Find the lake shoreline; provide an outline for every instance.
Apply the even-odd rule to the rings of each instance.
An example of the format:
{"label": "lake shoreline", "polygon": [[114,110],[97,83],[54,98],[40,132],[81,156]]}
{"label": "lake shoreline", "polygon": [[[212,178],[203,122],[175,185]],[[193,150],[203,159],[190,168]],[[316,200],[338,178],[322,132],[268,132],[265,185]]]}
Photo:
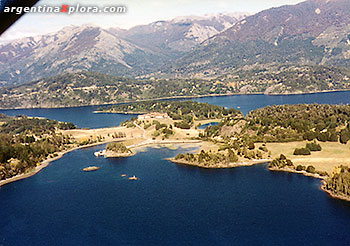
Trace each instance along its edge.
{"label": "lake shoreline", "polygon": [[333,191],[326,189],[325,181],[322,181],[322,183],[321,190],[322,190],[327,193],[330,197],[341,200],[350,202],[350,197],[340,194],[334,193]]}
{"label": "lake shoreline", "polygon": [[[110,143],[115,141],[108,140],[108,141],[99,142],[86,145],[82,146],[78,146],[59,152],[57,152],[55,157],[49,158],[41,162],[41,164],[33,169],[27,173],[15,176],[5,180],[0,180],[0,188],[5,185],[10,183],[31,177],[38,173],[45,168],[52,162],[57,160],[61,158],[66,154],[75,150],[87,148]],[[164,158],[167,160],[175,164],[195,167],[207,169],[226,169],[240,167],[244,167],[251,166],[259,164],[267,164],[272,161],[270,159],[250,160],[241,162],[233,163],[217,163],[211,166],[207,166],[196,162],[191,162],[184,160],[175,160],[175,158]],[[344,196],[346,195],[337,194],[325,188],[325,182],[326,176],[322,176],[316,173],[309,173],[304,170],[300,171],[290,168],[267,167],[268,171],[285,172],[292,173],[301,174],[308,177],[316,178],[321,180],[321,184],[320,189],[327,193],[327,194],[333,198],[348,201],[350,202],[350,197]],[[204,141],[198,140],[192,140],[188,139],[180,140],[152,140],[148,139],[140,143],[128,146],[126,148],[134,149],[145,146],[152,145],[184,144],[190,144],[197,145],[202,143]],[[125,155],[104,156],[107,158],[122,157],[126,158],[136,154],[136,151],[132,150],[132,152]]]}
{"label": "lake shoreline", "polygon": [[292,173],[301,174],[308,177],[311,177],[323,180],[327,177],[323,176],[322,176],[316,173],[309,173],[305,171],[298,171],[294,169],[290,168],[285,168],[287,167],[282,168],[272,167],[267,167],[267,168],[269,171],[284,172]]}
{"label": "lake shoreline", "polygon": [[318,174],[314,173],[309,173],[305,171],[298,171],[294,169],[288,168],[284,168],[268,167],[268,170],[272,171],[281,172],[285,172],[292,173],[301,174],[308,177],[320,179],[321,183],[320,185],[320,189],[326,193],[331,197],[335,199],[337,199],[350,202],[350,197],[340,194],[334,193],[333,191],[326,189],[326,180],[327,176],[322,176]]}
{"label": "lake shoreline", "polygon": [[92,147],[105,144],[110,142],[111,141],[107,141],[103,142],[100,142],[87,145],[74,147],[70,149],[59,152],[56,152],[57,156],[43,160],[40,165],[36,167],[27,173],[17,175],[8,179],[2,180],[0,182],[0,187],[13,182],[28,178],[33,176],[38,173],[45,168],[52,162],[57,160],[61,158],[66,154],[75,150]]}
{"label": "lake shoreline", "polygon": [[[31,177],[38,173],[45,168],[52,162],[57,160],[61,158],[66,154],[75,150],[87,148],[96,146],[110,143],[116,141],[105,141],[103,142],[94,143],[90,144],[81,146],[77,146],[70,149],[59,152],[56,152],[57,156],[50,158],[47,159],[41,162],[41,164],[30,171],[26,173],[18,175],[15,176],[8,179],[2,180],[0,182],[0,188],[5,185],[10,183]],[[158,141],[156,140],[151,142],[145,141],[139,144],[137,144],[133,146],[128,146],[128,148],[136,148],[144,146],[152,145],[173,144],[177,144],[190,143],[197,144],[201,142],[197,140],[188,140]],[[126,157],[124,158],[130,157],[136,154],[136,152],[132,150],[132,154],[123,156],[109,156],[105,157],[107,158]]]}
{"label": "lake shoreline", "polygon": [[[76,105],[68,106],[46,107],[24,107],[4,108],[0,107],[0,110],[5,110],[28,109],[57,109],[74,108],[94,106],[108,106],[122,104],[151,101],[156,100],[160,100],[183,99],[193,99],[209,97],[221,97],[230,96],[251,95],[255,95],[278,96],[302,95],[319,94],[339,92],[345,92],[350,91],[350,89],[340,89],[338,90],[326,90],[311,92],[303,92],[281,93],[277,93],[265,94],[264,92],[260,92],[245,94],[239,93],[217,94],[211,94],[191,96],[182,96],[166,97],[162,97],[150,99],[134,100],[130,100],[122,102],[111,102],[99,104],[94,104]],[[112,113],[110,112],[94,111],[94,113]],[[135,114],[137,113],[132,113]]]}
{"label": "lake shoreline", "polygon": [[[205,166],[198,163],[195,163],[183,160],[176,160],[173,158],[167,158],[165,159],[175,164],[195,167],[207,169],[226,169],[230,168],[243,167],[252,166],[260,164],[267,164],[271,161],[270,159],[256,160],[255,160],[244,162],[228,164],[221,164],[223,165],[218,164],[217,166]],[[290,168],[285,168],[267,167],[268,171],[283,172],[296,174],[300,174],[304,176],[318,179],[321,181],[320,188],[323,191],[327,193],[330,197],[350,202],[350,197],[341,194],[337,194],[325,188],[325,180],[328,176],[322,176],[316,173],[309,173],[305,171],[298,171],[294,169]]]}
{"label": "lake shoreline", "polygon": [[252,160],[244,162],[230,163],[226,164],[222,163],[219,163],[214,166],[207,166],[200,164],[196,162],[191,162],[184,160],[176,160],[173,158],[167,158],[165,159],[173,163],[187,166],[191,166],[196,167],[208,169],[226,169],[240,167],[251,166],[259,164],[265,164],[269,163],[270,159]]}

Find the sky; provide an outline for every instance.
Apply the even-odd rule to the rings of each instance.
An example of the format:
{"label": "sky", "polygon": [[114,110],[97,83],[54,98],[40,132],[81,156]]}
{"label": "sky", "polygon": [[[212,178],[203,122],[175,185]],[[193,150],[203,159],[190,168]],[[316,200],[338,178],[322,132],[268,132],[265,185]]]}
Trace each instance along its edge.
{"label": "sky", "polygon": [[111,27],[128,28],[138,25],[145,24],[160,20],[169,20],[179,16],[187,16],[192,15],[199,16],[222,13],[243,12],[255,13],[272,7],[276,7],[288,4],[296,4],[304,0],[62,0],[42,0],[38,2],[37,6],[61,6],[65,4],[72,6],[79,4],[82,6],[97,6],[101,7],[110,6],[125,6],[127,11],[124,13],[110,13],[106,14],[100,13],[89,14],[85,13],[84,14],[74,13],[70,15],[66,13],[27,13],[21,18],[10,28],[0,36],[0,43],[5,43],[11,40],[25,37],[34,36],[55,32],[66,26],[75,25],[91,24],[107,28]]}

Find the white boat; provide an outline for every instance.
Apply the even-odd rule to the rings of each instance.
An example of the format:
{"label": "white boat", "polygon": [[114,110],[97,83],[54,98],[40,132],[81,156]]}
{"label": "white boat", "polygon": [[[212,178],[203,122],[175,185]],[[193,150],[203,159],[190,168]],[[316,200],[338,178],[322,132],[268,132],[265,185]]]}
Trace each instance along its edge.
{"label": "white boat", "polygon": [[132,180],[137,180],[139,179],[135,176],[131,176],[133,177],[130,177],[127,179]]}
{"label": "white boat", "polygon": [[94,152],[94,155],[97,157],[106,155],[105,154],[105,150],[99,150],[101,151]]}

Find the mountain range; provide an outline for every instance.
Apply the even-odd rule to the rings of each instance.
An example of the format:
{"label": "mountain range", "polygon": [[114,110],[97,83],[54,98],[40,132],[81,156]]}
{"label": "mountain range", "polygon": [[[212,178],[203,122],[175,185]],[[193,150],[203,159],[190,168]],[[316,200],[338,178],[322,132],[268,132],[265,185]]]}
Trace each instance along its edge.
{"label": "mountain range", "polygon": [[[131,28],[127,30],[118,28],[105,29],[94,26],[69,26],[54,34],[20,39],[0,46],[0,83],[6,87],[57,75],[85,71],[94,72],[137,79],[185,79],[189,78],[202,79],[216,83],[221,83],[228,88],[233,85],[234,89],[227,90],[243,93],[257,92],[272,93],[306,92],[308,88],[312,91],[348,88],[349,74],[347,69],[350,64],[350,0],[309,0],[295,5],[289,5],[268,9],[252,15],[244,13],[222,14],[200,17],[193,16],[181,17],[166,21],[159,21]],[[326,79],[328,84],[322,84],[317,77],[320,73],[324,79],[326,71],[332,71],[332,76]],[[306,78],[305,82],[309,87],[304,87],[302,78]]]}
{"label": "mountain range", "polygon": [[183,17],[168,21],[158,21],[147,25],[137,26],[128,30],[116,28],[104,29],[99,27],[86,25],[82,26],[69,26],[53,34],[36,37],[30,37],[14,41],[0,46],[0,83],[5,84],[18,84],[45,77],[68,72],[85,71],[95,71],[107,74],[129,76],[148,74],[157,70],[163,64],[183,55],[208,38],[228,28],[247,15],[243,13],[223,14],[201,17]]}
{"label": "mountain range", "polygon": [[197,49],[189,53],[172,64],[165,72],[181,74],[187,76],[217,75],[219,73],[229,73],[244,66],[260,65],[264,67],[277,64],[322,65],[349,66],[350,50],[350,0],[310,0],[294,5],[288,5],[263,11],[239,21],[230,28],[208,39]]}

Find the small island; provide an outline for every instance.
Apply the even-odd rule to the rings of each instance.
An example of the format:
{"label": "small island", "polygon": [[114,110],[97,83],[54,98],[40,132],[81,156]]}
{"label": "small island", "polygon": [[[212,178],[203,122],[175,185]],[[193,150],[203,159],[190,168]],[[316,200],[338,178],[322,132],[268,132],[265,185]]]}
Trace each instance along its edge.
{"label": "small island", "polygon": [[84,170],[83,171],[87,172],[96,171],[100,169],[100,167],[94,166],[90,166],[82,169]]}
{"label": "small island", "polygon": [[104,156],[107,158],[126,157],[129,157],[135,154],[132,150],[126,147],[124,143],[118,142],[111,142],[113,143],[109,143],[106,147],[106,151],[104,152]]}

